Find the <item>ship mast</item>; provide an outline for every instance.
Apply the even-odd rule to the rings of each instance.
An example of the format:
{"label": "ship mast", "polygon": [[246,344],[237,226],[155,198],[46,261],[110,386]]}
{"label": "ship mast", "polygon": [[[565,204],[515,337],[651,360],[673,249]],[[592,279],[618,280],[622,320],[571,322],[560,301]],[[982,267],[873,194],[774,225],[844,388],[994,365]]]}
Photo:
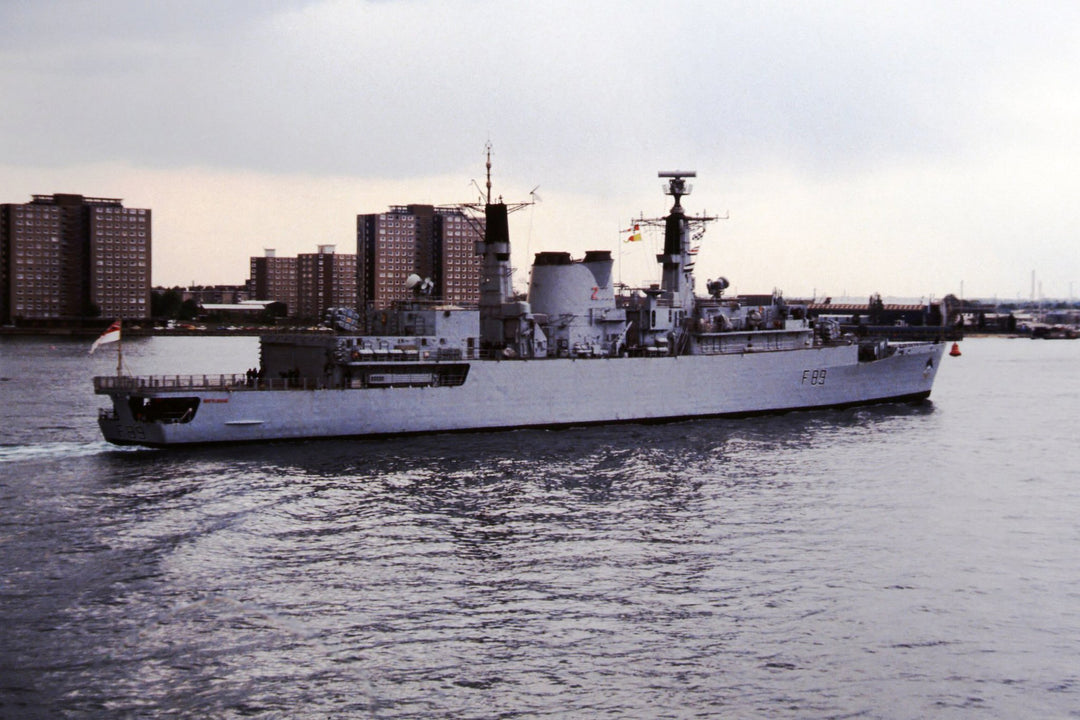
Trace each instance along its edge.
{"label": "ship mast", "polygon": [[[660,171],[657,176],[668,179],[668,184],[664,193],[674,198],[673,206],[664,220],[664,244],[663,253],[656,258],[663,265],[661,289],[670,293],[674,302],[684,295],[684,275],[682,268],[687,259],[688,245],[688,224],[680,199],[691,192],[692,188],[685,179],[696,177],[696,171]],[[680,307],[684,303],[676,302]]]}
{"label": "ship mast", "polygon": [[692,311],[694,299],[694,281],[692,273],[691,238],[691,225],[704,224],[718,218],[707,216],[687,216],[681,204],[681,198],[690,194],[692,187],[685,179],[696,177],[696,171],[660,171],[657,176],[668,180],[664,192],[675,199],[667,217],[657,220],[647,220],[643,222],[664,227],[664,251],[656,257],[662,268],[661,291],[671,300],[673,307],[684,308],[688,313]]}
{"label": "ship mast", "polygon": [[492,185],[491,180],[491,170],[492,166],[491,157],[491,145],[489,142],[486,147],[486,204],[491,205],[491,189]]}
{"label": "ship mast", "polygon": [[533,204],[529,202],[506,204],[501,197],[494,203],[492,199],[491,160],[491,143],[486,145],[486,190],[483,207],[478,204],[463,204],[459,207],[478,213],[482,210],[484,219],[483,240],[479,245],[478,254],[482,255],[479,304],[481,349],[489,352],[499,350],[507,345],[502,312],[504,304],[511,302],[513,298],[512,283],[513,270],[510,264],[510,243],[508,225],[508,214]]}

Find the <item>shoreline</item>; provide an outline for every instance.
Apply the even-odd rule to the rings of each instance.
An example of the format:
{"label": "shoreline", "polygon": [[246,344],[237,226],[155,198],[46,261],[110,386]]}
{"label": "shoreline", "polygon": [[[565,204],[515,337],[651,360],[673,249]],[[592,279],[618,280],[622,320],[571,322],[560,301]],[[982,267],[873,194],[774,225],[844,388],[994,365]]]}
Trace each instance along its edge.
{"label": "shoreline", "polygon": [[[316,335],[329,334],[329,330],[314,330],[307,328],[283,328],[239,329],[217,328],[193,329],[123,328],[124,337],[175,336],[256,336],[278,334],[309,334]],[[0,337],[46,337],[92,339],[97,337],[105,330],[106,326],[98,328],[34,328],[0,327]]]}
{"label": "shoreline", "polygon": [[[202,329],[187,329],[125,328],[123,332],[125,337],[138,337],[161,336],[170,337],[197,336],[255,336],[279,334],[310,334],[314,335],[329,334],[329,330],[290,327],[274,328],[241,328],[231,329],[219,327]],[[95,338],[103,332],[106,326],[98,328],[58,327],[50,328],[0,327],[0,337],[11,336],[20,337],[50,337]],[[960,340],[980,338],[1026,339],[1032,338],[1031,333],[1004,332],[964,332]]]}

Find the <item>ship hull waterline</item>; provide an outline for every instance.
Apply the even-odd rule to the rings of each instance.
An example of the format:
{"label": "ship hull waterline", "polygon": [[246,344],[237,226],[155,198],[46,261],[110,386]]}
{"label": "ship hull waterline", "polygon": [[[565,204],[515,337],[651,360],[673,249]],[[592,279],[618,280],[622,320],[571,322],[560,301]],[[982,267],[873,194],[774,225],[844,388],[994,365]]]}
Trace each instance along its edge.
{"label": "ship hull waterline", "polygon": [[[927,399],[946,346],[942,343],[908,343],[883,360],[858,361],[858,345],[825,346],[784,351],[662,357],[471,361],[467,381],[458,387],[409,387],[264,390],[245,387],[207,389],[151,388],[98,390],[113,399],[112,412],[102,414],[99,423],[105,439],[117,445],[166,446],[395,435],[669,421],[689,418],[734,417]],[[137,421],[130,398],[176,398],[185,396],[199,397],[198,409],[189,421]]]}

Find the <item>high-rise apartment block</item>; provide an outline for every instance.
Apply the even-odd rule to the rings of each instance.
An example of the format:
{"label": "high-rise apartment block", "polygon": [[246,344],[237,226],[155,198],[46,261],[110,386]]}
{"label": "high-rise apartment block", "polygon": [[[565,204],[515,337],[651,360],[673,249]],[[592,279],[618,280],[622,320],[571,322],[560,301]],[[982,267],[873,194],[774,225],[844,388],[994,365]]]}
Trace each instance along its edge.
{"label": "high-rise apartment block", "polygon": [[297,255],[297,310],[295,315],[304,318],[321,318],[327,309],[333,307],[357,308],[357,259],[355,254],[336,254],[334,245],[320,245],[317,253],[301,254]]}
{"label": "high-rise apartment block", "polygon": [[297,257],[277,257],[275,249],[266,248],[262,257],[250,257],[250,279],[249,284],[253,299],[278,301],[284,303],[289,314],[296,314],[298,308]]}
{"label": "high-rise apartment block", "polygon": [[151,239],[151,210],[124,208],[120,199],[92,198],[71,194],[35,195],[29,204],[0,204],[0,322],[7,323],[20,320],[53,320],[98,316],[110,318],[143,319],[150,317]]}
{"label": "high-rise apartment block", "polygon": [[248,285],[254,299],[280,301],[287,305],[289,315],[312,320],[323,317],[329,307],[346,307],[364,311],[389,307],[393,302],[410,298],[413,292],[406,286],[406,279],[413,274],[433,281],[430,297],[449,303],[469,305],[476,304],[479,298],[480,257],[476,255],[476,243],[483,238],[483,221],[472,219],[456,208],[440,208],[430,205],[392,206],[388,212],[357,216],[357,254],[336,253],[334,245],[321,245],[316,253],[299,254],[295,257],[278,257],[274,249],[266,249],[263,257],[251,257]]}
{"label": "high-rise apartment block", "polygon": [[416,272],[421,251],[420,244],[419,217],[404,206],[398,206],[385,213],[358,215],[357,223],[358,294],[362,305],[375,309],[387,308],[396,301],[408,298],[409,292],[405,286],[406,277]]}
{"label": "high-rise apartment block", "polygon": [[392,206],[388,212],[357,215],[357,256],[358,290],[361,305],[366,308],[383,309],[412,295],[405,282],[411,273],[431,279],[434,285],[433,296],[450,303],[473,304],[478,301],[480,259],[475,253],[475,245],[483,236],[483,222],[471,219],[457,209],[439,208],[429,205]]}
{"label": "high-rise apartment block", "polygon": [[434,279],[441,297],[448,303],[475,305],[479,300],[480,273],[482,257],[476,253],[477,243],[484,239],[484,221],[469,218],[459,211],[453,211],[436,214],[434,251],[435,269]]}

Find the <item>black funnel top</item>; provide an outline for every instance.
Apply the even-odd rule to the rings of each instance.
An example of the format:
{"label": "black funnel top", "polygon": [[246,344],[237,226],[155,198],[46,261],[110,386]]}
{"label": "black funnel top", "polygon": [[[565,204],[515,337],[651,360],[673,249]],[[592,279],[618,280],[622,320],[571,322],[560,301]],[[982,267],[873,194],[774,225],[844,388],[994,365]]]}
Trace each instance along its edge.
{"label": "black funnel top", "polygon": [[495,204],[486,204],[485,209],[486,228],[485,231],[485,241],[488,243],[509,243],[508,216],[507,206],[503,203],[497,203]]}
{"label": "black funnel top", "polygon": [[665,218],[665,231],[664,254],[669,256],[681,254],[682,250],[681,246],[682,224],[684,216],[683,211],[680,205],[676,204],[672,209],[671,213]]}

